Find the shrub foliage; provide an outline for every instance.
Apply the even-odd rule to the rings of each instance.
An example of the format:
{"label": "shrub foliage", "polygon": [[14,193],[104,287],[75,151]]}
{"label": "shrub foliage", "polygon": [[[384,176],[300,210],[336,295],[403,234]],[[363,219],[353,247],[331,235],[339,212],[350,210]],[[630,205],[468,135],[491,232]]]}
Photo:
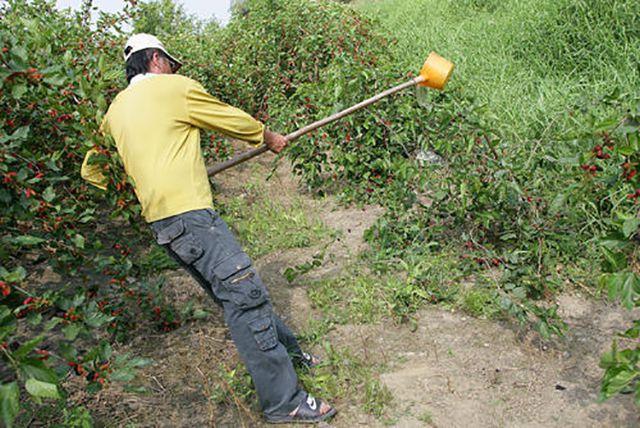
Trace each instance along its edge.
{"label": "shrub foliage", "polygon": [[[0,417],[10,427],[23,406],[66,397],[65,380],[76,375],[86,379],[86,388],[93,393],[113,381],[127,382],[146,360],[113,354],[112,343],[125,340],[136,323],[145,322],[164,332],[199,314],[178,310],[162,299],[162,281],[149,275],[172,264],[157,251],[145,256],[148,233],[140,224],[137,204],[111,144],[98,135],[97,126],[111,99],[125,84],[120,52],[127,28],[156,33],[185,61],[184,73],[201,81],[213,94],[244,109],[283,134],[353,104],[410,77],[412,70],[399,69],[403,52],[372,22],[341,3],[298,0],[247,0],[226,27],[195,20],[169,0],[129,5],[119,14],[103,14],[92,24],[89,1],[77,12],[55,10],[53,0],[9,0],[0,7],[0,224],[2,228],[0,265]],[[430,289],[425,294],[421,261],[446,247],[460,249],[460,268],[471,277],[493,269],[501,273],[488,299],[522,323],[533,323],[544,337],[564,329],[551,299],[554,293],[595,261],[602,261],[601,282],[612,298],[620,298],[628,308],[638,305],[640,293],[638,258],[639,145],[636,101],[622,90],[577,106],[576,131],[547,140],[544,134],[519,146],[501,135],[487,108],[470,99],[454,81],[446,93],[406,92],[297,141],[286,153],[309,189],[318,193],[333,192],[348,202],[375,202],[387,207],[387,212],[367,234],[374,268],[387,271],[407,266],[412,273],[394,303],[405,317],[422,302],[447,298],[447,291]],[[586,34],[575,29],[562,33],[571,55],[548,58],[555,68],[560,61],[572,70],[588,69],[599,56],[582,55],[607,37],[624,46],[639,41],[633,2],[575,2],[562,9],[563,16],[586,18],[594,14],[619,23],[612,30]],[[630,386],[639,375],[639,349],[615,347],[604,359],[603,399]],[[92,189],[78,177],[80,164],[89,147],[102,151],[98,162],[111,179],[107,193]],[[217,135],[202,136],[208,157],[227,155],[228,147]],[[422,166],[415,156],[435,150],[445,161]],[[464,2],[487,13],[498,7],[496,2]],[[548,39],[544,35],[521,45],[523,52]],[[638,321],[622,338],[637,339]],[[116,227],[123,231],[117,238],[111,231]]]}

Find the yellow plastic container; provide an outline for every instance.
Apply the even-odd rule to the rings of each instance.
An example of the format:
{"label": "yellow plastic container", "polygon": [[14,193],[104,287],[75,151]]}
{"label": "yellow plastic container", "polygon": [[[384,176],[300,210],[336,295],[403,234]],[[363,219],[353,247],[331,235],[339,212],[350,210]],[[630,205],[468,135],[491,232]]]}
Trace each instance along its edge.
{"label": "yellow plastic container", "polygon": [[434,52],[431,51],[420,72],[420,76],[424,79],[419,85],[441,90],[444,88],[452,73],[454,68],[454,64]]}

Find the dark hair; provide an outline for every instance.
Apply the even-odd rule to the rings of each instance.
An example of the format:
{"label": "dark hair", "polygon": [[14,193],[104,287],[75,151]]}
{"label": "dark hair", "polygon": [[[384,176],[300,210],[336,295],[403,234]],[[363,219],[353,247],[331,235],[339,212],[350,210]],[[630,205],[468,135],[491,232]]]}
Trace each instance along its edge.
{"label": "dark hair", "polygon": [[155,52],[169,60],[168,56],[161,50],[156,48],[147,48],[134,53],[130,56],[126,62],[126,78],[129,83],[133,77],[139,74],[143,74],[149,72],[149,64],[152,58],[154,52]]}

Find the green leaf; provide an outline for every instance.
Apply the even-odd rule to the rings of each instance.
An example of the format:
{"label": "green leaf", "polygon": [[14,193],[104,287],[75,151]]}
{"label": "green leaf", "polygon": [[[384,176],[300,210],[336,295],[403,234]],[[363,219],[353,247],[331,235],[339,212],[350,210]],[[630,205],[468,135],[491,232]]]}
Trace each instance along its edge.
{"label": "green leaf", "polygon": [[124,387],[124,391],[138,394],[144,394],[148,392],[148,389],[143,386],[125,385]]}
{"label": "green leaf", "polygon": [[5,281],[11,283],[18,283],[22,281],[26,276],[26,270],[22,266],[18,266],[14,271],[10,272],[4,271],[4,273],[0,273],[0,277]]}
{"label": "green leaf", "polygon": [[66,340],[75,340],[79,333],[82,327],[78,324],[69,324],[63,328],[62,331],[65,336]]}
{"label": "green leaf", "polygon": [[34,327],[39,325],[42,321],[43,318],[41,313],[37,312],[30,312],[28,316],[27,315],[27,320],[30,325]]}
{"label": "green leaf", "polygon": [[208,312],[202,309],[196,309],[193,311],[192,318],[195,319],[206,319],[209,314]]}
{"label": "green leaf", "polygon": [[148,358],[138,357],[134,357],[136,358],[132,358],[128,363],[128,366],[135,367],[139,368],[144,367],[153,363],[153,360]]}
{"label": "green leaf", "polygon": [[630,218],[626,220],[625,219],[622,230],[625,237],[629,238],[630,237],[637,231],[639,226],[640,226],[640,218]]}
{"label": "green leaf", "polygon": [[49,331],[56,327],[61,321],[62,323],[62,318],[56,317],[54,317],[45,323],[44,328],[45,331]]}
{"label": "green leaf", "polygon": [[19,367],[22,375],[26,378],[34,378],[45,382],[54,383],[58,382],[58,377],[54,371],[51,368],[47,367],[43,361],[34,358],[30,358],[22,361]]}
{"label": "green leaf", "polygon": [[77,360],[78,355],[78,351],[72,343],[60,342],[59,345],[59,352],[62,358],[68,361],[73,361]]}
{"label": "green leaf", "polygon": [[551,335],[548,327],[547,323],[543,321],[539,321],[536,325],[537,330],[544,339],[549,339]]}
{"label": "green leaf", "polygon": [[13,426],[13,422],[19,411],[19,389],[16,382],[12,382],[7,384],[0,384],[0,415],[4,424],[7,428],[11,428]]}
{"label": "green leaf", "polygon": [[30,127],[28,126],[22,126],[12,133],[10,137],[9,136],[9,140],[13,141],[16,140],[24,140],[28,137],[30,129]]}
{"label": "green leaf", "polygon": [[72,241],[77,248],[84,249],[85,243],[85,239],[82,235],[78,234],[76,234],[72,239]]}
{"label": "green leaf", "polygon": [[99,344],[86,353],[83,358],[84,361],[99,360],[108,360],[111,356],[113,351],[110,344],[106,340],[102,340]]}
{"label": "green leaf", "polygon": [[608,296],[610,300],[620,299],[623,305],[630,310],[637,306],[640,298],[640,278],[634,272],[620,272],[615,274],[603,275],[601,278],[601,284],[608,289]]}
{"label": "green leaf", "polygon": [[104,96],[103,95],[99,95],[96,103],[99,111],[106,111],[108,106]]}
{"label": "green leaf", "polygon": [[563,193],[558,193],[555,197],[552,202],[549,209],[550,214],[557,214],[564,206],[567,198],[567,194]]}
{"label": "green leaf", "polygon": [[55,197],[56,196],[55,191],[54,191],[52,186],[48,186],[43,192],[42,194],[42,198],[47,202],[51,202]]}
{"label": "green leaf", "polygon": [[630,242],[624,236],[624,235],[617,231],[606,236],[599,240],[600,245],[611,250],[622,249],[628,246]]}
{"label": "green leaf", "polygon": [[605,274],[600,277],[599,283],[601,287],[607,290],[607,297],[611,300],[615,300],[618,295],[618,286],[617,282],[619,281],[619,275],[615,274]]}
{"label": "green leaf", "polygon": [[10,310],[8,306],[3,305],[1,306],[0,307],[0,325],[4,324],[7,322],[12,322],[14,319],[11,314],[12,314],[11,308]]}
{"label": "green leaf", "polygon": [[630,310],[635,306],[637,306],[640,295],[640,279],[635,273],[629,272],[626,277],[622,285],[622,290],[621,294],[622,298],[622,302],[625,307]]}
{"label": "green leaf", "polygon": [[637,370],[631,370],[615,368],[608,370],[603,381],[601,392],[602,398],[608,398],[624,389],[626,387],[635,379],[640,376],[640,372]]}
{"label": "green leaf", "polygon": [[613,117],[615,118],[610,118],[595,125],[594,131],[592,132],[596,133],[604,131],[609,130],[615,126],[620,122],[620,118],[618,117]]}
{"label": "green leaf", "polygon": [[613,273],[618,272],[626,268],[627,264],[627,258],[625,254],[621,252],[615,252],[605,247],[600,247],[604,257],[603,268],[604,272],[611,272]]}
{"label": "green leaf", "polygon": [[287,267],[283,273],[283,274],[286,279],[288,283],[292,283],[298,275],[298,274],[295,270],[290,267]]}
{"label": "green leaf", "polygon": [[18,99],[19,99],[25,94],[27,90],[27,86],[24,84],[16,84],[12,89],[11,93],[13,98]]}
{"label": "green leaf", "polygon": [[640,335],[640,320],[634,320],[633,324],[635,325],[624,332],[619,334],[620,336],[632,339],[637,339]]}
{"label": "green leaf", "polygon": [[15,46],[10,50],[11,54],[16,56],[17,57],[23,62],[27,62],[28,56],[27,54],[27,50],[22,46]]}
{"label": "green leaf", "polygon": [[629,146],[622,146],[617,148],[618,153],[619,153],[624,156],[629,156],[633,155],[636,151],[637,150],[633,147]]}
{"label": "green leaf", "polygon": [[113,320],[115,317],[107,315],[101,312],[97,311],[87,315],[84,320],[87,325],[93,328],[97,328]]}
{"label": "green leaf", "polygon": [[127,382],[132,380],[135,376],[133,369],[129,368],[124,368],[122,369],[116,370],[112,372],[110,376],[110,380],[118,382]]}
{"label": "green leaf", "polygon": [[97,382],[90,382],[86,387],[86,389],[87,393],[91,394],[95,394],[101,390],[103,388],[101,384]]}
{"label": "green leaf", "polygon": [[46,241],[44,239],[29,235],[22,235],[18,236],[12,237],[7,237],[2,241],[9,243],[15,244],[19,246],[31,246],[39,244]]}
{"label": "green leaf", "polygon": [[26,389],[32,396],[42,398],[52,398],[57,399],[61,398],[56,384],[44,382],[31,378],[26,381],[25,386]]}
{"label": "green leaf", "polygon": [[17,349],[13,354],[14,358],[19,360],[27,356],[37,345],[43,341],[44,337],[42,334],[26,342]]}
{"label": "green leaf", "polygon": [[521,299],[525,299],[526,297],[526,288],[524,287],[517,287],[512,290],[512,293],[516,298]]}
{"label": "green leaf", "polygon": [[66,79],[64,75],[49,75],[44,78],[43,81],[44,82],[53,86],[61,86],[65,83]]}

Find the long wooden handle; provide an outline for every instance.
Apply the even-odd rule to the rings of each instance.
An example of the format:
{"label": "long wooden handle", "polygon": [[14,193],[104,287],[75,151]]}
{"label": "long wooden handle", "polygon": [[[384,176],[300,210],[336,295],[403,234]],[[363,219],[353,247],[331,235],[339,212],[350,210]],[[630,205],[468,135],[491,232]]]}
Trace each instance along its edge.
{"label": "long wooden handle", "polygon": [[[396,86],[357,104],[339,112],[301,128],[285,137],[290,142],[316,129],[342,118],[379,101],[382,99],[395,93],[416,85],[424,81],[424,76],[419,76],[411,80]],[[218,173],[261,154],[269,150],[267,146],[263,145],[258,148],[242,153],[235,157],[227,161],[212,166],[207,169],[208,176],[212,176]]]}

